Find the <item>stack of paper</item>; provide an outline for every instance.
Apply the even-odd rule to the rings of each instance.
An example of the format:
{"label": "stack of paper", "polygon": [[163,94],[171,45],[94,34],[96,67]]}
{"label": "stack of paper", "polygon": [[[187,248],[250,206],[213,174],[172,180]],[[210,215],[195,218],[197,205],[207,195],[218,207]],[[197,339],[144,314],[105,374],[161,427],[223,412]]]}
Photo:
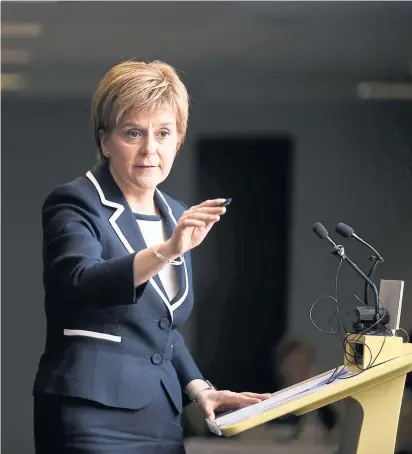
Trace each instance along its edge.
{"label": "stack of paper", "polygon": [[221,436],[219,427],[230,424],[234,424],[249,418],[263,413],[286,402],[302,396],[310,394],[330,385],[330,384],[349,377],[353,374],[346,366],[342,366],[336,371],[328,372],[316,378],[307,381],[303,384],[291,387],[275,393],[268,399],[247,407],[227,412],[218,416],[215,420],[206,420],[209,430]]}

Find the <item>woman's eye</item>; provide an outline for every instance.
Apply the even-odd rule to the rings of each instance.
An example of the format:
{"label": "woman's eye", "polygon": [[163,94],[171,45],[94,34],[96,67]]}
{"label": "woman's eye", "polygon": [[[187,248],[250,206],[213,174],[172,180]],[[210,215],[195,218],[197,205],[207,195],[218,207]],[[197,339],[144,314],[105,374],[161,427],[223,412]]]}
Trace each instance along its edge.
{"label": "woman's eye", "polygon": [[128,132],[127,130],[127,135],[132,138],[135,138],[139,136],[140,135],[138,131],[136,130],[129,130]]}
{"label": "woman's eye", "polygon": [[161,132],[160,130],[160,134],[161,138],[166,138],[169,134],[170,136],[170,132],[167,130],[162,130]]}

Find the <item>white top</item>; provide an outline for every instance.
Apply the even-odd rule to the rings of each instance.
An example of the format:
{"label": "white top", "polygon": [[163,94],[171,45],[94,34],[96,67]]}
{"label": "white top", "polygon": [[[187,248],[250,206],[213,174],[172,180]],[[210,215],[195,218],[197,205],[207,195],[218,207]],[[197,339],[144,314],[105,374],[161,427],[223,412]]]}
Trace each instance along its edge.
{"label": "white top", "polygon": [[[162,243],[168,239],[165,222],[160,216],[135,214],[136,220],[146,244],[149,247]],[[178,294],[179,288],[177,273],[174,265],[166,264],[158,274],[170,302]]]}

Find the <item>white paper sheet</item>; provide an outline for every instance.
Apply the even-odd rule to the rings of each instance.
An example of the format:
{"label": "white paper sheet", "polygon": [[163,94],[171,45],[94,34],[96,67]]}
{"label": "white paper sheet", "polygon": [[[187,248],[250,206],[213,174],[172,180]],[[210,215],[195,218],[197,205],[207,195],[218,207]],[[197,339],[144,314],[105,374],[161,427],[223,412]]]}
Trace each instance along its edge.
{"label": "white paper sheet", "polygon": [[[262,413],[277,406],[293,399],[299,396],[310,394],[330,385],[329,382],[334,374],[336,375],[335,371],[333,371],[322,375],[323,376],[311,380],[301,385],[295,386],[292,388],[288,388],[283,391],[278,392],[268,399],[247,407],[222,414],[213,421],[206,421],[210,430],[220,435],[218,428],[223,425],[232,424]],[[349,372],[346,366],[340,366],[337,371],[337,375],[333,381],[333,383],[351,376],[354,372]]]}

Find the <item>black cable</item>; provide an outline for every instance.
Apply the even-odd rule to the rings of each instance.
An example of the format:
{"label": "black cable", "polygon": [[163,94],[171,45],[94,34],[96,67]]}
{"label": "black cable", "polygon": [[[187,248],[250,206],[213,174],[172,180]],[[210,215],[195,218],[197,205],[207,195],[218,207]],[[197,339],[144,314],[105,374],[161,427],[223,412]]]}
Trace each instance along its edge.
{"label": "black cable", "polygon": [[[315,300],[309,311],[309,317],[312,324],[321,332],[325,334],[340,334],[342,324],[347,334],[344,337],[343,342],[344,356],[348,364],[337,366],[325,383],[329,384],[334,382],[337,378],[345,379],[354,377],[373,367],[381,353],[386,341],[386,335],[384,336],[382,344],[374,359],[370,347],[364,342],[360,340],[363,335],[367,335],[377,325],[382,321],[385,316],[385,309],[383,312],[383,316],[370,326],[360,332],[350,341],[347,339],[354,333],[349,333],[344,324],[341,320],[339,314],[338,287],[338,280],[341,267],[343,262],[343,258],[341,258],[335,278],[335,297],[328,295],[323,295]],[[324,298],[329,298],[333,300],[335,304],[335,311],[329,319],[329,326],[330,330],[326,331],[319,327],[314,321],[312,315],[313,310],[317,303]],[[363,345],[363,349],[367,348],[369,351],[369,362],[367,366],[362,368],[359,365],[359,359],[353,348],[353,344],[358,344]],[[352,374],[348,377],[342,377],[342,372],[346,369],[348,365],[355,365],[359,370],[357,374]],[[376,260],[367,276],[373,281],[374,272],[380,262]],[[336,315],[338,322],[338,326],[337,330],[332,330],[331,321]],[[373,334],[377,335],[388,330],[393,335],[387,327]],[[376,295],[379,306],[384,309],[384,307],[378,295]],[[369,285],[365,286],[365,300],[367,300],[367,293]],[[366,353],[363,350],[363,359]],[[348,350],[352,349],[353,354]],[[348,314],[352,312],[351,310]]]}
{"label": "black cable", "polygon": [[[352,334],[349,333],[345,336],[344,341],[344,351],[345,357],[348,363],[354,365],[359,369],[358,373],[350,375],[349,377],[341,377],[341,379],[346,379],[351,378],[360,374],[373,367],[374,367],[376,361],[380,355],[385,344],[387,335],[383,336],[383,341],[381,346],[374,359],[372,353],[372,352],[368,345],[364,342],[359,340],[362,336],[367,334],[375,325],[379,324],[384,317],[384,315],[372,325],[359,333],[357,337],[351,341],[348,341],[348,337]],[[359,362],[357,361],[357,357],[356,353],[352,354],[348,352],[346,346],[348,345],[353,349],[352,343],[360,344],[368,348],[370,356],[369,362],[367,366],[363,368],[359,367]],[[375,333],[375,335],[382,332],[389,331],[392,336],[392,332],[387,328],[385,328]],[[379,298],[379,301],[383,308],[382,303]],[[354,358],[354,362],[350,361]]]}
{"label": "black cable", "polygon": [[[324,334],[336,334],[334,335],[340,334],[340,323],[341,323],[339,315],[338,291],[338,279],[340,271],[343,261],[343,259],[341,258],[337,271],[335,278],[335,297],[328,295],[323,295],[316,299],[313,303],[309,311],[309,317],[311,322],[318,330]],[[324,298],[329,298],[333,300],[335,304],[335,311],[328,320],[329,324],[329,331],[325,331],[316,324],[313,319],[312,313],[317,303]],[[336,316],[338,321],[338,326],[336,331],[332,330],[331,321]]]}

